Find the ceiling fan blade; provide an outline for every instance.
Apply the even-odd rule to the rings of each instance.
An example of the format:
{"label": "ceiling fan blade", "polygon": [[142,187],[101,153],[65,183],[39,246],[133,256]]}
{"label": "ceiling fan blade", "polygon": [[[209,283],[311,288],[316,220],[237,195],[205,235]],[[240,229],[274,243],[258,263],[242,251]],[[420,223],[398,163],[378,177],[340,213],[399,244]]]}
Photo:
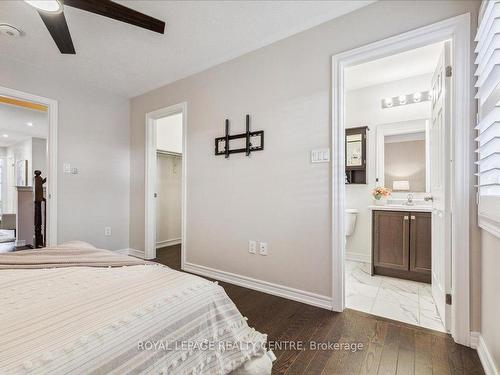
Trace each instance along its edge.
{"label": "ceiling fan blade", "polygon": [[64,13],[54,14],[47,14],[49,13],[38,11],[39,14],[47,28],[57,46],[62,54],[76,54],[68,26],[65,18]]}
{"label": "ceiling fan blade", "polygon": [[165,27],[165,22],[154,18],[109,0],[65,0],[63,5],[69,6],[93,13],[120,21],[163,34]]}

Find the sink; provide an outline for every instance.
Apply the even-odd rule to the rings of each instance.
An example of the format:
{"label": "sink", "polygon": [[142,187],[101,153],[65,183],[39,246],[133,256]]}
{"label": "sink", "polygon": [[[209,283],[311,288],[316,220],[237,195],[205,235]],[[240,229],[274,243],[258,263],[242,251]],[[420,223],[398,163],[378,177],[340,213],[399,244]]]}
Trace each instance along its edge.
{"label": "sink", "polygon": [[402,199],[400,200],[389,200],[388,199],[387,204],[393,206],[406,206],[410,207],[417,206],[426,206],[430,207],[432,205],[427,202],[423,200],[414,200],[410,203],[406,200]]}

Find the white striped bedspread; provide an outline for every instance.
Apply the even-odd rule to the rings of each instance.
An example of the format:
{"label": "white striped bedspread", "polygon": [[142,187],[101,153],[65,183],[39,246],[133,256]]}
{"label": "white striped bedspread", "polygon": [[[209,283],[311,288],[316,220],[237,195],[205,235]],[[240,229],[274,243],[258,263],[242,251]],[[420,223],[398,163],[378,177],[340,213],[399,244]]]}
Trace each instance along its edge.
{"label": "white striped bedspread", "polygon": [[74,267],[35,269],[16,269],[0,270],[0,374],[209,374],[227,374],[244,364],[264,357],[266,336],[249,327],[245,319],[220,286],[207,280],[159,265],[135,265],[120,267]]}

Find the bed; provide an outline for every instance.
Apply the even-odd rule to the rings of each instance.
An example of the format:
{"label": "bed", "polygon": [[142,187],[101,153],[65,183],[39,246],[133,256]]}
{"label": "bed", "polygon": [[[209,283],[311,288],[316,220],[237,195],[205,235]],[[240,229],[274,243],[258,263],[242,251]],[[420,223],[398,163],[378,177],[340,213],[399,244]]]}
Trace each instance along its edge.
{"label": "bed", "polygon": [[265,375],[271,373],[272,353],[265,351],[266,336],[251,328],[220,285],[205,279],[173,270],[165,266],[93,247],[85,243],[73,242],[58,247],[9,253],[0,255],[0,374],[198,374]]}

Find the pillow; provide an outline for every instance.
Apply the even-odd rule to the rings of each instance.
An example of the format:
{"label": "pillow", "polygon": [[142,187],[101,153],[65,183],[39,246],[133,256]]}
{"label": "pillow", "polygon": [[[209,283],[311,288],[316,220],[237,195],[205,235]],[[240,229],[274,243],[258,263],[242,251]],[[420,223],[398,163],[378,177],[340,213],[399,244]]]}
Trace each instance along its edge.
{"label": "pillow", "polygon": [[76,240],[72,240],[74,241],[66,241],[56,247],[73,248],[78,248],[95,249],[96,247],[89,243],[82,241]]}

